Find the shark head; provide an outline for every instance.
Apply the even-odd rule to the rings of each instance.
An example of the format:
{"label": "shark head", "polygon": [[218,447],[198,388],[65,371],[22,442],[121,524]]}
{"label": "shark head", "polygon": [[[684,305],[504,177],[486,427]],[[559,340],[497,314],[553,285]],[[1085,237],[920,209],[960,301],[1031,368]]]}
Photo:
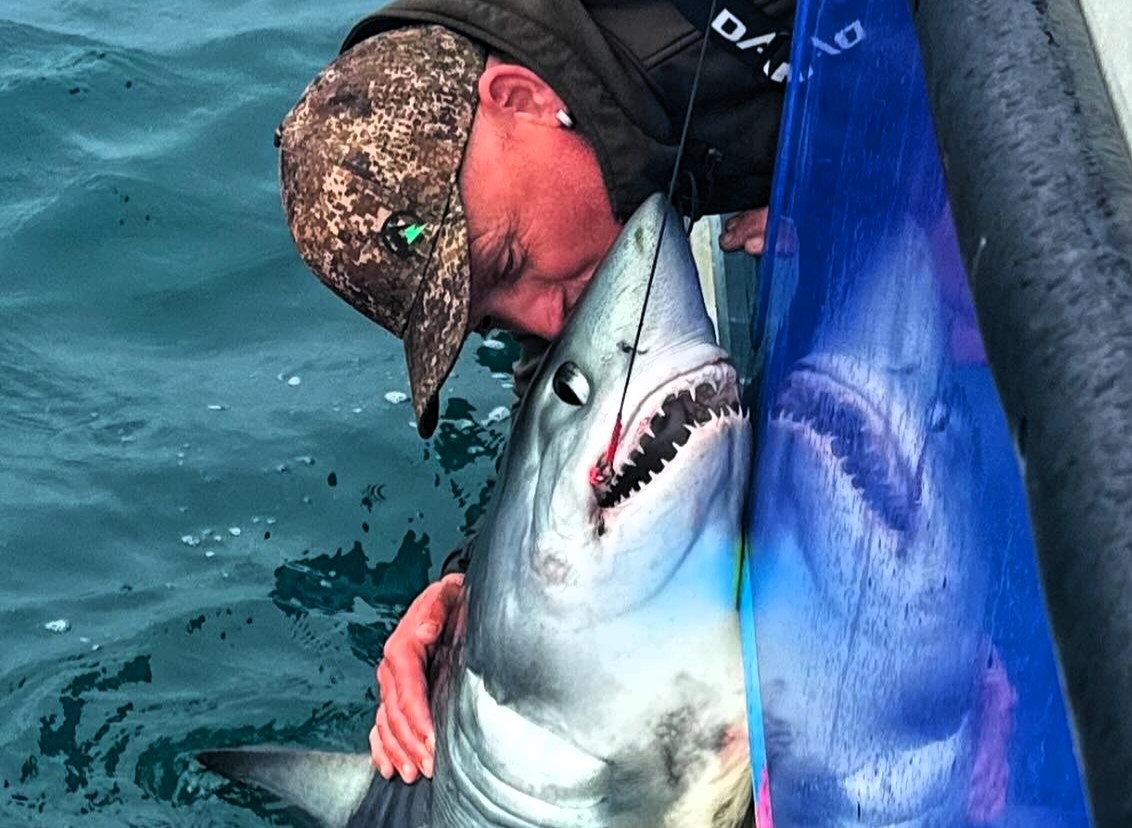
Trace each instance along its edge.
{"label": "shark head", "polygon": [[480,534],[464,584],[462,668],[454,673],[453,704],[434,706],[444,724],[439,734],[436,801],[454,809],[475,798],[514,815],[527,812],[533,800],[555,814],[538,824],[663,824],[674,808],[705,815],[749,802],[749,768],[721,748],[727,733],[742,727],[744,708],[734,578],[750,457],[750,424],[740,412],[735,371],[715,341],[681,219],[658,195],[635,212],[591,279],[558,340],[548,351],[517,415],[493,500],[493,511]]}
{"label": "shark head", "polygon": [[778,500],[789,505],[791,519],[771,519],[788,528],[806,556],[814,584],[829,606],[856,619],[901,617],[913,623],[905,635],[933,641],[963,612],[974,571],[977,548],[973,529],[974,487],[960,481],[981,482],[981,465],[970,407],[947,362],[948,318],[918,236],[912,235],[875,269],[864,272],[845,297],[833,297],[831,311],[810,353],[793,366],[779,388],[772,409],[766,450],[772,479],[782,487]]}
{"label": "shark head", "polygon": [[758,637],[775,807],[786,815],[794,804],[822,824],[919,825],[956,806],[957,779],[969,770],[969,722],[978,672],[985,579],[975,531],[977,491],[983,481],[972,412],[947,360],[948,322],[922,236],[910,231],[873,267],[861,272],[846,296],[835,296],[811,352],[794,365],[776,391],[759,469],[767,505],[759,510],[759,554],[765,554],[768,584],[759,607]]}
{"label": "shark head", "polygon": [[[745,486],[750,426],[740,413],[735,371],[715,340],[680,217],[657,194],[638,209],[600,265],[563,332],[547,355],[516,419],[503,474],[491,545],[515,551],[512,569],[501,580],[543,597],[549,608],[588,615],[620,612],[650,597],[667,582],[707,527],[727,524],[732,532]],[[609,448],[624,396],[623,424],[609,459]]]}

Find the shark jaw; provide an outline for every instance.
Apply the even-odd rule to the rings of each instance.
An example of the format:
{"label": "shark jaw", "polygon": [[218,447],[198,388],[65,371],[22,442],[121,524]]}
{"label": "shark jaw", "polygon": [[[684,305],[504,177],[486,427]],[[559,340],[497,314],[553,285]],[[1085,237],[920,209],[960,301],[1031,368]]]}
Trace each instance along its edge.
{"label": "shark jaw", "polygon": [[[823,451],[834,458],[838,469],[878,520],[893,532],[906,533],[912,528],[922,497],[922,467],[916,459],[916,447],[901,444],[899,429],[871,402],[828,368],[804,362],[787,377],[775,401],[771,416],[773,425],[795,432],[819,445]],[[940,425],[930,424],[935,431],[947,425],[945,421]],[[935,415],[945,419],[946,413]]]}
{"label": "shark jaw", "polygon": [[622,507],[636,494],[656,479],[681,451],[713,432],[746,422],[747,416],[740,404],[736,375],[733,367],[725,360],[717,360],[678,376],[667,382],[650,394],[639,404],[630,421],[634,427],[625,431],[615,450],[612,463],[607,463],[604,455],[597,459],[591,479],[599,528],[605,511]]}

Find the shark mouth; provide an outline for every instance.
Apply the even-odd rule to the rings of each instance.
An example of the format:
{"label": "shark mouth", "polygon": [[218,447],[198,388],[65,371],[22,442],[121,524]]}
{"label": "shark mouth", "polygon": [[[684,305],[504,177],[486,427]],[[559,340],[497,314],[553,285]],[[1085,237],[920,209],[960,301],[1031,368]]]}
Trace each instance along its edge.
{"label": "shark mouth", "polygon": [[696,430],[723,418],[741,418],[746,416],[741,409],[735,372],[729,364],[719,361],[664,386],[665,397],[656,404],[657,393],[641,407],[655,414],[638,417],[637,439],[626,453],[619,446],[617,454],[626,458],[620,465],[607,465],[604,457],[598,460],[591,478],[598,506],[604,510],[619,505],[654,479],[689,441]]}
{"label": "shark mouth", "polygon": [[826,374],[803,364],[787,377],[776,399],[772,412],[772,422],[805,431],[828,440],[828,448],[842,473],[848,477],[866,505],[892,530],[906,532],[920,503],[920,474],[902,457],[888,422],[862,395]]}

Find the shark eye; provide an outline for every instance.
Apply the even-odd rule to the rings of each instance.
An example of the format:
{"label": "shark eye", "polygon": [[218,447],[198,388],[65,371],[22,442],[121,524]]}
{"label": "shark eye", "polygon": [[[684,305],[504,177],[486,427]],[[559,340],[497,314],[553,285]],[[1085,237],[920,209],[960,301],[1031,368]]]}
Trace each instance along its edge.
{"label": "shark eye", "polygon": [[588,400],[590,390],[588,381],[576,364],[571,361],[565,361],[556,371],[553,380],[553,388],[556,395],[565,402],[573,406],[583,406]]}

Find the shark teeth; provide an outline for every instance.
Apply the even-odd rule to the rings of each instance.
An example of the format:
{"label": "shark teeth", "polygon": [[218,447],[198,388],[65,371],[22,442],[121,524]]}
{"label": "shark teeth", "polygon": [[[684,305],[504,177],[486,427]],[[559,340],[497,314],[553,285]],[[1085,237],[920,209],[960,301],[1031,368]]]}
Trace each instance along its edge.
{"label": "shark teeth", "polygon": [[807,430],[828,441],[828,448],[839,468],[862,498],[893,530],[904,532],[910,528],[920,497],[918,479],[891,445],[887,427],[863,400],[806,369],[788,377],[778,395],[771,413],[772,421]]}
{"label": "shark teeth", "polygon": [[643,488],[664,470],[697,429],[720,420],[745,416],[739,400],[733,373],[717,381],[711,376],[693,385],[671,393],[662,401],[658,409],[640,429],[636,443],[616,472],[599,460],[593,479],[598,507],[605,509],[618,505]]}

